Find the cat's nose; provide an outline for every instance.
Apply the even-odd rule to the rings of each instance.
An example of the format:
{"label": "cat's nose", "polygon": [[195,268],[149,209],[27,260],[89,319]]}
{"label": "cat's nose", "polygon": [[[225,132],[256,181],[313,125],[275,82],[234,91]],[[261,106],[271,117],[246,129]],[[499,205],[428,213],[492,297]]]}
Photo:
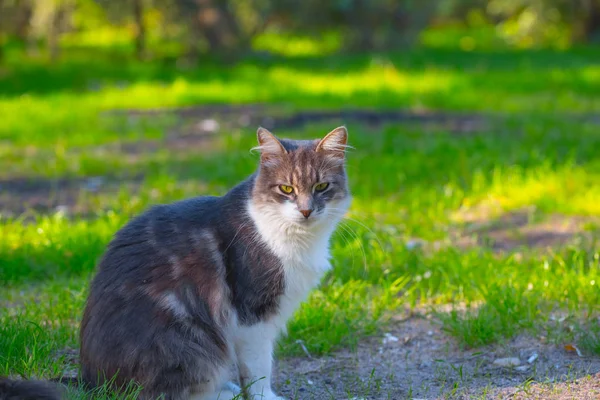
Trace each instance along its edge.
{"label": "cat's nose", "polygon": [[300,210],[300,214],[301,212],[302,214],[305,218],[307,218],[311,215],[312,211],[313,210]]}

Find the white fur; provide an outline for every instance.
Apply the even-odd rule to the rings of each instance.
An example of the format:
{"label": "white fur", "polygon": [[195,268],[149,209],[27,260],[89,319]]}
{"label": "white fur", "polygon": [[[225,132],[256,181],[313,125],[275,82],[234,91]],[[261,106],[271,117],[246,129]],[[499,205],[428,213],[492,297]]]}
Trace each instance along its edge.
{"label": "white fur", "polygon": [[169,292],[161,298],[160,303],[166,310],[174,313],[174,315],[180,318],[185,318],[189,317],[189,315],[184,304],[181,303],[177,297],[173,292]]}
{"label": "white fur", "polygon": [[330,268],[329,239],[342,217],[342,212],[348,208],[351,199],[349,198],[331,206],[334,211],[329,212],[326,207],[324,212],[312,214],[309,219],[305,219],[292,203],[282,205],[277,204],[256,206],[251,199],[248,203],[248,212],[256,226],[261,240],[282,262],[285,275],[285,289],[279,303],[279,312],[268,320],[249,327],[238,327],[236,334],[236,353],[241,372],[248,374],[251,382],[257,381],[249,389],[249,393],[257,399],[270,400],[282,399],[271,390],[272,353],[274,343],[279,333],[285,330],[287,321],[313,288],[318,285],[324,273]]}
{"label": "white fur", "polygon": [[229,372],[228,368],[221,368],[216,371],[212,380],[212,384],[209,384],[202,388],[202,394],[196,393],[191,393],[188,400],[233,400],[241,392],[240,388],[236,385],[226,380],[229,378]]}
{"label": "white fur", "polygon": [[236,333],[235,349],[240,376],[243,376],[250,386],[246,388],[252,399],[257,399],[270,400],[281,399],[271,390],[272,356],[274,343],[277,336],[277,329],[274,324],[266,322],[262,322],[251,326],[239,326]]}

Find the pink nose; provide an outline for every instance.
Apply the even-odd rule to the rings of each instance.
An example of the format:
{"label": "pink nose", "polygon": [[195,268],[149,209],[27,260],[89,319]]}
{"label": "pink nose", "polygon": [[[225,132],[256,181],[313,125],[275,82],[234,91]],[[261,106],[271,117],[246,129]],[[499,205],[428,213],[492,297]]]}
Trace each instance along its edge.
{"label": "pink nose", "polygon": [[305,218],[307,218],[311,215],[312,211],[313,210],[300,210],[300,214],[301,212],[302,214]]}

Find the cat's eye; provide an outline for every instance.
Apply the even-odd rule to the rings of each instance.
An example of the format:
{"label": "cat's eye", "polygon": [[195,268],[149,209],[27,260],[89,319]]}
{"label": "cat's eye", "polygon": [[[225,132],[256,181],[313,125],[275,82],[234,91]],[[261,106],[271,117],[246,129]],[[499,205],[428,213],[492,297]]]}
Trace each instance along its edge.
{"label": "cat's eye", "polygon": [[315,186],[315,191],[317,192],[321,192],[328,188],[329,184],[329,183],[324,182],[326,183],[320,183]]}
{"label": "cat's eye", "polygon": [[291,194],[293,191],[293,187],[285,185],[280,185],[279,188],[283,193],[287,194]]}

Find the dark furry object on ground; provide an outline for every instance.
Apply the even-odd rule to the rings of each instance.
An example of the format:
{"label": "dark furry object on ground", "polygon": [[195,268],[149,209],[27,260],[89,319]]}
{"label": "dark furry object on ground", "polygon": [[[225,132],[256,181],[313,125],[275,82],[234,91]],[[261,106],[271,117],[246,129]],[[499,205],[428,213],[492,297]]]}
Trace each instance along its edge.
{"label": "dark furry object on ground", "polygon": [[62,394],[58,385],[49,382],[39,381],[32,381],[28,380],[24,381],[10,379],[6,377],[0,377],[0,400],[58,400],[62,399]]}

